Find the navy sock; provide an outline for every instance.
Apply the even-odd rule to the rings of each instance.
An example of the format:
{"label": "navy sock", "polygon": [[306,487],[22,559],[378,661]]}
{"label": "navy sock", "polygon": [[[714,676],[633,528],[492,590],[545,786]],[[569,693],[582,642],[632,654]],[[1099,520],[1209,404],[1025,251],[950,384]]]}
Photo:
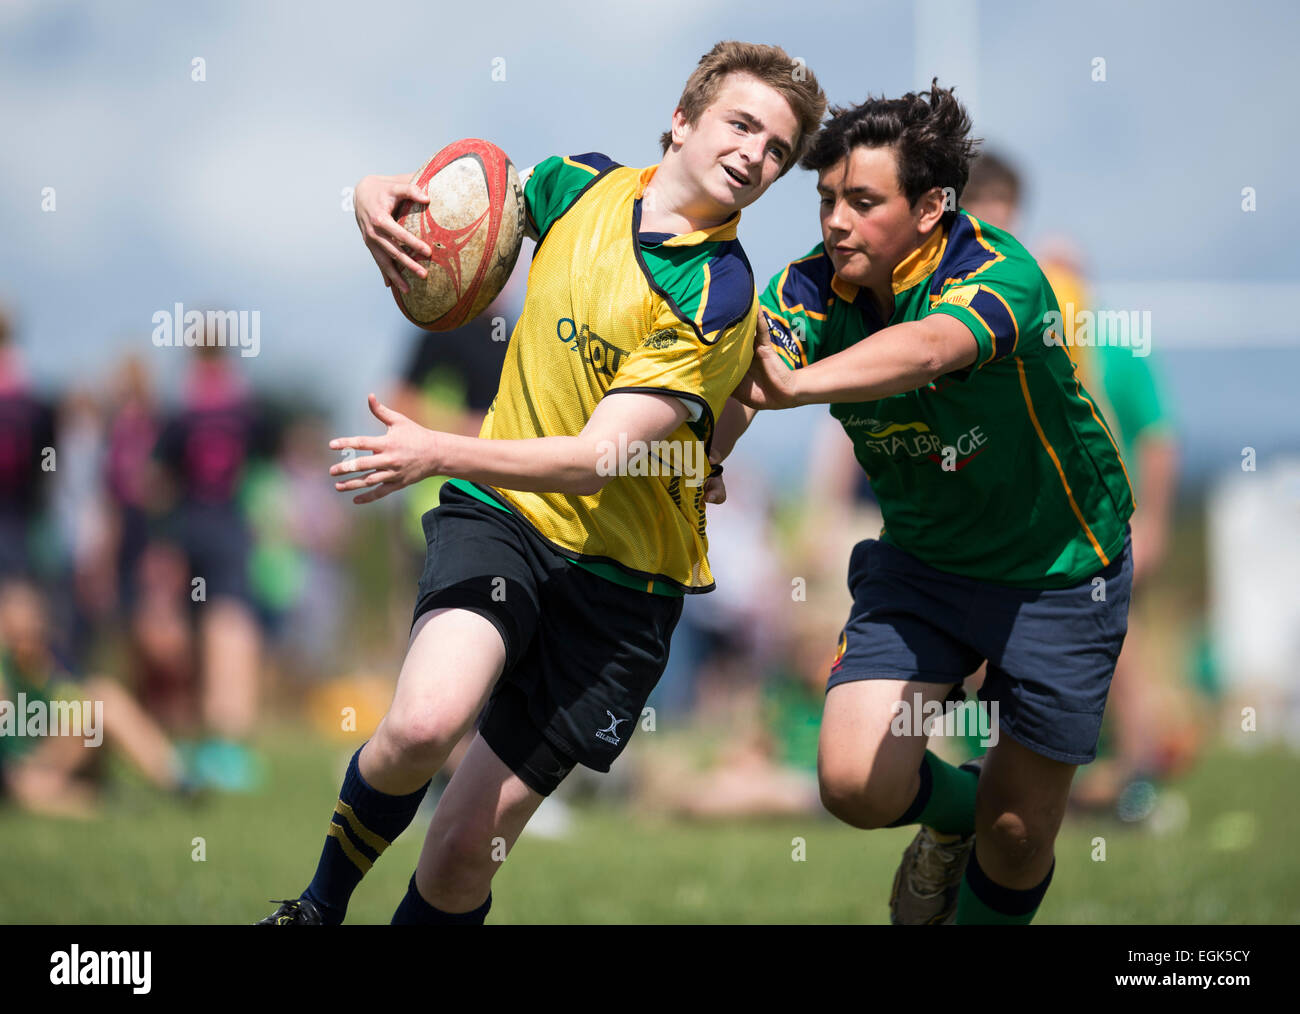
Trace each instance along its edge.
{"label": "navy sock", "polygon": [[1042,881],[1036,886],[1021,890],[1009,888],[992,881],[979,865],[976,850],[972,849],[959,891],[955,921],[957,925],[993,924],[1026,925],[1031,923],[1043,899],[1054,874],[1055,860]]}
{"label": "navy sock", "polygon": [[406,894],[395,912],[391,921],[391,925],[482,925],[491,907],[492,895],[490,891],[485,902],[474,910],[463,913],[447,913],[430,904],[419,894],[414,872],[409,882]]}
{"label": "navy sock", "polygon": [[351,895],[363,876],[388,846],[412,821],[426,792],[429,782],[411,794],[396,796],[380,792],[365,782],[359,770],[359,748],[351,759],[313,880],[302,895],[318,906],[327,924],[340,924],[343,920]]}

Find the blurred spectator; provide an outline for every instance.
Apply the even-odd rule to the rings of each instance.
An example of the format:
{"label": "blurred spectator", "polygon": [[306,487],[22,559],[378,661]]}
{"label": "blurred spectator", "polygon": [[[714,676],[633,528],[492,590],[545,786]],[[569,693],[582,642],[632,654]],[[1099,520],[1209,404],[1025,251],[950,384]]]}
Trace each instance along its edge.
{"label": "blurred spectator", "polygon": [[1227,741],[1241,748],[1283,742],[1300,753],[1300,591],[1296,577],[1300,565],[1300,459],[1294,455],[1257,462],[1253,471],[1236,467],[1219,478],[1211,492],[1206,515],[1210,578],[1210,629],[1217,656],[1215,664],[1224,701],[1223,718]]}
{"label": "blurred spectator", "polygon": [[[435,333],[420,330],[411,335],[412,345],[407,362],[389,403],[395,410],[431,429],[477,437],[484,418],[497,393],[513,318],[507,312],[512,303],[513,289],[508,287],[485,311],[468,324],[451,332]],[[408,545],[422,552],[425,542],[420,520],[425,512],[437,506],[443,478],[434,476],[404,491],[405,527]],[[416,559],[413,575],[417,577],[422,560]]]}
{"label": "blurred spectator", "polygon": [[706,724],[724,721],[739,699],[758,691],[774,651],[782,645],[792,603],[790,582],[783,577],[774,548],[771,498],[763,475],[733,455],[725,467],[726,503],[708,506],[708,554],[717,589],[706,595],[686,595],[680,620],[673,632],[667,667],[647,703],[668,719],[689,715]]}
{"label": "blurred spectator", "polygon": [[162,498],[171,506],[161,524],[165,539],[183,552],[188,565],[190,598],[197,621],[200,715],[210,738],[198,746],[194,762],[205,778],[216,786],[234,791],[252,789],[260,779],[259,763],[246,744],[257,718],[262,643],[251,597],[248,568],[253,538],[237,497],[247,464],[266,442],[265,424],[244,381],[235,371],[228,349],[214,344],[196,346],[185,382],[181,409],[163,425],[154,454],[167,476]]}
{"label": "blurred spectator", "polygon": [[[115,746],[155,787],[189,796],[195,790],[185,776],[181,757],[162,731],[116,682],[100,677],[77,678],[51,645],[46,605],[33,584],[12,579],[0,586],[0,699],[24,708],[24,722],[35,711],[54,716],[56,702],[71,702],[86,719],[75,726],[77,735],[56,734],[53,717],[44,720],[41,735],[0,735],[0,790],[25,809],[53,816],[90,817],[97,812],[98,789],[93,775],[100,773],[98,743]],[[88,715],[83,702],[91,705]]]}
{"label": "blurred spectator", "polygon": [[38,545],[38,526],[42,512],[48,501],[50,470],[58,459],[52,456],[54,444],[54,414],[51,407],[32,391],[13,340],[11,320],[4,307],[0,307],[0,578],[12,576],[33,576],[40,572],[49,574],[49,567]]}
{"label": "blurred spectator", "polygon": [[102,462],[106,447],[102,411],[89,391],[72,389],[65,395],[60,408],[56,436],[58,466],[53,475],[53,513],[63,554],[59,568],[59,584],[70,593],[58,596],[54,602],[59,627],[68,631],[68,653],[75,668],[85,669],[95,637],[102,623],[110,618],[117,598],[113,516],[102,490]]}
{"label": "blurred spectator", "polygon": [[152,457],[162,426],[162,413],[154,397],[147,369],[138,357],[131,355],[121,361],[113,379],[103,473],[115,563],[117,610],[127,633],[127,655],[143,707],[174,734],[189,736],[198,734],[199,718],[195,687],[197,681],[188,603],[189,584],[185,556],[176,546],[151,540],[154,517],[165,509],[162,475]]}
{"label": "blurred spectator", "polygon": [[328,449],[329,429],[319,414],[298,414],[285,425],[276,458],[258,463],[245,482],[242,501],[257,537],[251,558],[251,578],[259,605],[271,617],[272,645],[283,658],[285,673],[316,680],[337,666],[338,632],[343,629],[348,585],[339,568],[346,517],[344,504],[328,480],[328,468],[334,459]]}
{"label": "blurred spectator", "polygon": [[[1152,358],[1101,329],[1089,344],[1065,341],[1081,388],[1092,397],[1117,442],[1138,506],[1131,520],[1133,567],[1133,597],[1128,632],[1112,681],[1106,721],[1115,738],[1113,760],[1094,764],[1076,786],[1074,801],[1088,805],[1117,806],[1127,818],[1141,817],[1125,799],[1126,794],[1142,797],[1147,814],[1153,797],[1148,780],[1170,775],[1189,762],[1198,737],[1194,729],[1162,708],[1141,621],[1142,596],[1164,561],[1168,545],[1177,475],[1177,450],[1173,420],[1162,394]],[[974,164],[961,202],[967,211],[983,222],[1013,234],[1018,230],[1022,188],[1019,175],[1002,157],[986,153]],[[1081,256],[1069,241],[1058,239],[1044,244],[1036,257],[1050,284],[1071,335],[1078,313],[1097,310],[1087,290]]]}
{"label": "blurred spectator", "polygon": [[136,601],[139,564],[149,540],[150,497],[157,494],[152,488],[151,456],[160,430],[160,413],[153,396],[147,371],[142,361],[133,354],[122,361],[114,378],[104,468],[104,483],[112,516],[116,571],[118,579],[117,597],[121,615],[130,615]]}

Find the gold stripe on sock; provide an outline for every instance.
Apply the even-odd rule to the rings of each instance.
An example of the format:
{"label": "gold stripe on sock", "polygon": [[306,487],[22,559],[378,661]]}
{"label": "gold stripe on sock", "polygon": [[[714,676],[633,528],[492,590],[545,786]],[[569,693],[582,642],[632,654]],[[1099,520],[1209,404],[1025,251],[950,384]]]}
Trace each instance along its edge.
{"label": "gold stripe on sock", "polygon": [[359,820],[350,806],[339,798],[336,804],[335,812],[343,816],[347,821],[349,826],[358,839],[373,850],[378,856],[388,847],[390,843],[368,829]]}
{"label": "gold stripe on sock", "polygon": [[364,874],[369,871],[372,865],[371,861],[365,858],[348,838],[347,833],[342,826],[330,821],[328,836],[336,839],[344,853],[359,869]]}

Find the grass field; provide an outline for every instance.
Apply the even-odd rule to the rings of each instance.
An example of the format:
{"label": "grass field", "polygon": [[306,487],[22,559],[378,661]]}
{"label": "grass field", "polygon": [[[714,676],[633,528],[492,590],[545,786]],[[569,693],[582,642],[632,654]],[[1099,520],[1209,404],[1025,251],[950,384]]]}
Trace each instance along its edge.
{"label": "grass field", "polygon": [[[51,820],[0,808],[0,852],[7,868],[0,882],[0,923],[248,923],[269,912],[268,899],[297,895],[309,878],[350,749],[314,738],[304,727],[285,727],[262,742],[270,767],[269,785],[258,795],[219,797],[185,808],[115,773],[108,816],[86,823]],[[855,831],[828,818],[696,825],[645,819],[624,809],[605,805],[580,809],[571,835],[557,842],[525,835],[495,882],[491,923],[880,923],[886,921],[886,902],[893,871],[912,830]],[[1300,781],[1300,757],[1279,750],[1245,754],[1219,750],[1166,792],[1156,830],[1134,828],[1114,820],[1070,817],[1058,841],[1056,877],[1037,921],[1050,923],[1300,923],[1300,824],[1295,787]],[[353,900],[349,923],[387,923],[414,866],[428,816],[423,814],[368,875]],[[793,861],[794,838],[804,839],[805,861]],[[203,838],[206,861],[194,862],[195,837]],[[1105,860],[1096,862],[1096,838],[1104,838]]]}

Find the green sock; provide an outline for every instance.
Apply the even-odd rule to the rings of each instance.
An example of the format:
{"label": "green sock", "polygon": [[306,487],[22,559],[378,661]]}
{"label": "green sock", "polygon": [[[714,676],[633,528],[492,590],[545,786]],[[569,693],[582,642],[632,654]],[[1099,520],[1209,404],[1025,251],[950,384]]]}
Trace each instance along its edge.
{"label": "green sock", "polygon": [[991,881],[979,865],[973,848],[960,886],[955,921],[955,925],[1027,925],[1031,923],[1041,903],[1054,872],[1054,863],[1043,881],[1035,887],[1023,891],[1006,888]]}
{"label": "green sock", "polygon": [[[928,769],[931,788],[930,795],[915,821],[943,834],[970,834],[974,829],[976,790],[978,779],[977,771],[954,767],[927,750],[924,756],[924,766]],[[922,771],[923,790],[927,775]]]}

